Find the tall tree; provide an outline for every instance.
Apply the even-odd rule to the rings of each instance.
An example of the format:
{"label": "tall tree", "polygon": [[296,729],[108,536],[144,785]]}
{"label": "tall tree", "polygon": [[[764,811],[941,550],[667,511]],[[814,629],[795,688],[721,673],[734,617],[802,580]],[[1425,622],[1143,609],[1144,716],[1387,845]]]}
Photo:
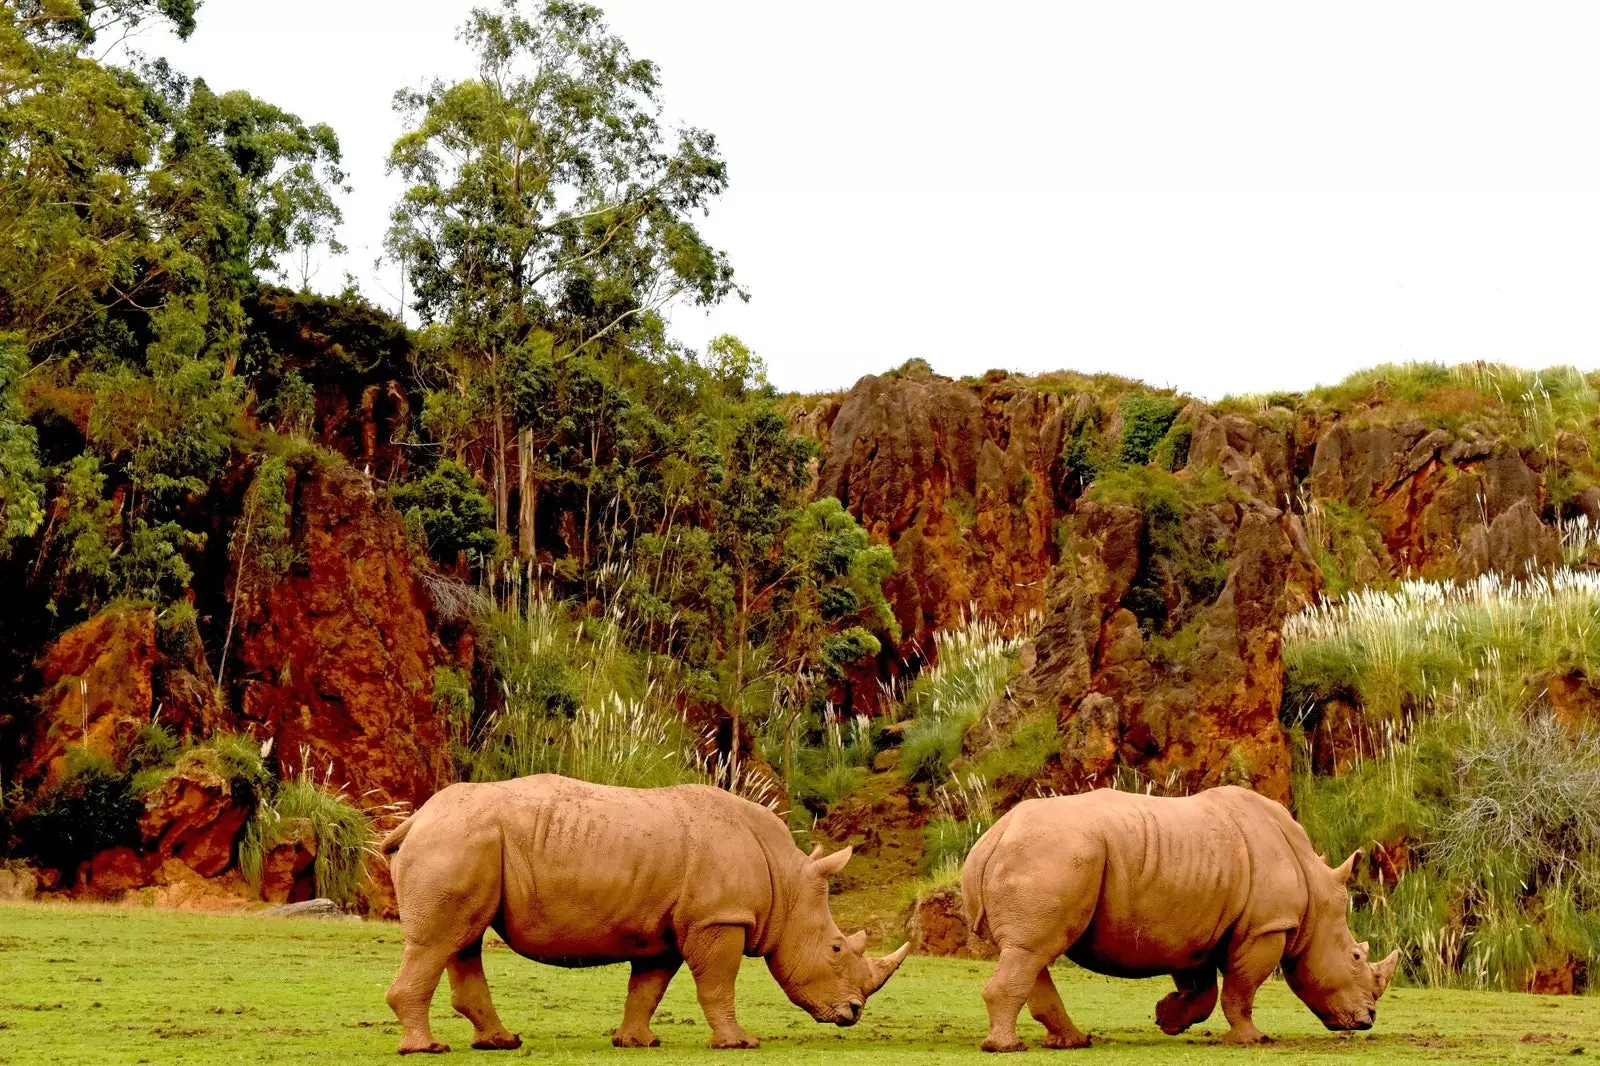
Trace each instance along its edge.
{"label": "tall tree", "polygon": [[[738,291],[727,258],[704,241],[693,221],[727,185],[726,169],[710,134],[693,128],[672,132],[661,125],[655,64],[632,57],[623,41],[610,34],[598,8],[565,1],[504,0],[496,9],[475,8],[460,34],[478,57],[476,78],[397,92],[394,103],[409,127],[391,151],[389,166],[410,184],[393,214],[387,247],[412,279],[415,308],[425,321],[447,323],[454,346],[470,355],[488,382],[490,454],[498,532],[507,532],[509,419],[513,392],[507,366],[535,328],[553,334],[555,361],[590,351],[644,326],[675,299],[710,305]],[[533,434],[522,433],[518,442],[524,469],[537,465]],[[522,523],[532,526],[534,484],[522,492]]]}

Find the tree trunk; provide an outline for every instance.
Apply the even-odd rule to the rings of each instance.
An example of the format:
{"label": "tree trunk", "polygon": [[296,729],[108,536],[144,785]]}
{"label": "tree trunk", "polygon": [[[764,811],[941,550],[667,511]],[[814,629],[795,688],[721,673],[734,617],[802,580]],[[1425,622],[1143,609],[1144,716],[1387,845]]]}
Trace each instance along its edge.
{"label": "tree trunk", "polygon": [[536,549],[536,518],[538,486],[533,475],[533,435],[531,430],[525,428],[518,432],[519,477],[519,505],[518,530],[519,554],[526,558],[534,558]]}

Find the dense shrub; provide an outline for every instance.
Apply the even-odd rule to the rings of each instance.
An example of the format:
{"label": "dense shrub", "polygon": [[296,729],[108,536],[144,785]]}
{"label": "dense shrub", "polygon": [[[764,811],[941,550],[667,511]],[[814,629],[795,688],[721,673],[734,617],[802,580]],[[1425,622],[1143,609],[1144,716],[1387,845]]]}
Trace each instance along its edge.
{"label": "dense shrub", "polygon": [[121,772],[107,760],[79,749],[69,752],[66,776],[34,798],[30,809],[18,826],[22,852],[45,866],[70,872],[102,850],[122,846],[135,846],[141,841],[137,822],[143,809],[134,791],[131,776]]}
{"label": "dense shrub", "polygon": [[390,490],[394,505],[409,521],[421,527],[430,556],[444,564],[453,565],[459,552],[474,553],[480,562],[493,557],[499,546],[492,503],[478,487],[471,474],[464,466],[451,460],[443,460],[432,470],[413,480],[396,485]]}

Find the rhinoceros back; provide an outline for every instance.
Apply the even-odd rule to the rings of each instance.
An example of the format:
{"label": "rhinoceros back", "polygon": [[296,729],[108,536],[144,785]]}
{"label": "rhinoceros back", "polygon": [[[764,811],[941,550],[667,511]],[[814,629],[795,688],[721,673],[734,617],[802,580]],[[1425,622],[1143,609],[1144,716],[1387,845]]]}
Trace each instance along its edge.
{"label": "rhinoceros back", "polygon": [[[596,785],[546,774],[504,782],[450,786],[416,814],[396,860],[407,864],[414,850],[460,848],[455,842],[474,834],[480,841],[455,858],[457,868],[434,876],[499,878],[502,901],[496,928],[514,949],[535,959],[569,965],[600,964],[659,953],[675,946],[687,926],[708,920],[761,927],[771,910],[771,852],[776,846],[795,850],[781,822],[763,809],[708,785],[635,790]],[[406,870],[396,875],[402,917],[406,906]],[[487,826],[498,831],[485,838]]]}

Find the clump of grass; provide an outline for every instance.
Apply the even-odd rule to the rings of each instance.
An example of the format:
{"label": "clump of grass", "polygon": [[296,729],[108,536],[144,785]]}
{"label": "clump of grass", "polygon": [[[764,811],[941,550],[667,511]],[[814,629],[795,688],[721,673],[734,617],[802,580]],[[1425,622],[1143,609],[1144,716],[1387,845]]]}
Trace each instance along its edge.
{"label": "clump of grass", "polygon": [[1017,667],[1021,638],[1004,635],[996,623],[972,616],[960,627],[935,633],[935,663],[910,685],[902,707],[912,718],[904,730],[899,769],[906,781],[941,781],[947,776],[951,763],[960,755],[964,736],[994,700],[1000,696]]}
{"label": "clump of grass", "polygon": [[239,847],[240,869],[248,881],[259,890],[266,853],[281,839],[291,824],[301,819],[310,825],[316,841],[316,855],[313,870],[317,895],[346,907],[355,901],[364,872],[365,858],[374,843],[373,816],[359,808],[348,795],[307,773],[282,782],[274,796],[260,805],[248,823]]}
{"label": "clump of grass", "polygon": [[[813,739],[812,730],[801,727],[790,717],[775,715],[768,719],[774,731],[763,736],[761,744],[764,755],[772,765],[782,767],[788,779],[794,805],[820,814],[856,790],[862,782],[876,751],[871,721],[864,715],[842,715],[832,704],[825,704]],[[790,731],[801,734],[797,744]]]}
{"label": "clump of grass", "polygon": [[1339,777],[1313,777],[1302,770],[1295,775],[1295,811],[1314,843],[1336,861],[1358,847],[1375,853],[1378,861],[1402,872],[1388,883],[1366,868],[1358,882],[1352,921],[1357,936],[1400,948],[1407,978],[1427,984],[1511,990],[1526,989],[1535,972],[1574,960],[1584,967],[1600,962],[1600,752],[1589,734],[1572,735],[1546,711],[1509,709],[1479,700],[1390,733],[1382,749]]}

